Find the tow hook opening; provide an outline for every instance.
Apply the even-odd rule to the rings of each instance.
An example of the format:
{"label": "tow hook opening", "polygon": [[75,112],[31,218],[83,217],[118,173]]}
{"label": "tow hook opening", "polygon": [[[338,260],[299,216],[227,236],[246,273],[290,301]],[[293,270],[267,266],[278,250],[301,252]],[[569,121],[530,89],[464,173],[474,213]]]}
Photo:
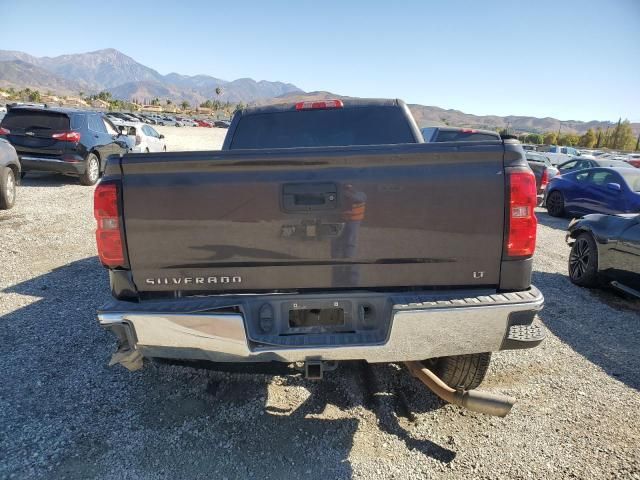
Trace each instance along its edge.
{"label": "tow hook opening", "polygon": [[304,362],[304,378],[311,380],[323,380],[324,372],[329,371],[334,371],[337,367],[337,362],[333,361],[312,360],[308,360]]}

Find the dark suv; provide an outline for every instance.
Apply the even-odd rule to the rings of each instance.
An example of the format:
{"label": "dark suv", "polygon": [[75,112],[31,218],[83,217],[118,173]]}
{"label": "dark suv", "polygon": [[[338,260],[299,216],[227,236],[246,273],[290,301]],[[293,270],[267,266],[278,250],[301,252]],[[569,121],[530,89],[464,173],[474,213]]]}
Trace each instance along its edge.
{"label": "dark suv", "polygon": [[108,155],[123,154],[126,150],[126,142],[112,123],[99,112],[35,106],[13,106],[7,113],[0,124],[0,136],[8,140],[15,148],[20,159],[23,174],[30,171],[40,171],[55,172],[79,177],[81,185],[92,185],[96,183],[104,169]]}

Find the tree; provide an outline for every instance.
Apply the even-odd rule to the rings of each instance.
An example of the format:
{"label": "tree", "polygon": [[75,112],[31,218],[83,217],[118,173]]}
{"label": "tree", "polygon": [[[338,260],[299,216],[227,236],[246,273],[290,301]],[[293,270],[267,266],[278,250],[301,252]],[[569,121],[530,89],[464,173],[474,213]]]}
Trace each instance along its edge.
{"label": "tree", "polygon": [[559,145],[570,146],[575,146],[577,145],[579,141],[579,137],[578,135],[569,133],[564,133],[566,134],[561,134],[557,139],[557,141]]}
{"label": "tree", "polygon": [[538,145],[543,144],[544,140],[544,139],[543,135],[539,134],[527,134],[525,138],[526,143],[534,144]]}
{"label": "tree", "polygon": [[166,99],[166,104],[167,106],[172,104],[172,101],[170,99]]}
{"label": "tree", "polygon": [[190,103],[185,100],[183,101],[182,101],[180,105],[182,109],[182,110],[186,110],[190,108]]}
{"label": "tree", "polygon": [[222,93],[222,88],[220,87],[216,87],[215,92],[217,97],[219,97]]}
{"label": "tree", "polygon": [[106,91],[102,91],[98,93],[97,98],[98,99],[105,101],[111,101],[112,97],[111,93]]}
{"label": "tree", "polygon": [[199,105],[201,106],[199,107],[205,108],[209,108],[209,109],[213,107],[213,103],[211,100],[207,100]]}
{"label": "tree", "polygon": [[632,131],[630,123],[628,120],[622,121],[620,119],[613,132],[609,147],[618,150],[633,150],[635,142],[635,137]]}
{"label": "tree", "polygon": [[151,105],[155,106],[159,106],[160,105],[160,101],[159,98],[155,97],[157,98],[155,98],[151,101]]}
{"label": "tree", "polygon": [[581,139],[579,141],[577,146],[589,148],[593,148],[596,144],[597,140],[596,135],[593,129],[589,128],[587,132],[579,138]]}
{"label": "tree", "polygon": [[595,143],[596,148],[600,148],[602,146],[602,142],[603,138],[602,139],[603,134],[602,130],[599,126],[596,131],[597,136],[596,145]]}
{"label": "tree", "polygon": [[549,132],[544,135],[543,139],[543,143],[546,145],[554,145],[558,143],[557,134],[554,132]]}
{"label": "tree", "polygon": [[607,128],[604,133],[603,135],[602,142],[602,147],[609,147],[610,137],[610,128],[608,125]]}
{"label": "tree", "polygon": [[39,103],[41,100],[41,95],[39,91],[37,90],[32,90],[34,91],[30,91],[28,95],[28,100],[32,102]]}

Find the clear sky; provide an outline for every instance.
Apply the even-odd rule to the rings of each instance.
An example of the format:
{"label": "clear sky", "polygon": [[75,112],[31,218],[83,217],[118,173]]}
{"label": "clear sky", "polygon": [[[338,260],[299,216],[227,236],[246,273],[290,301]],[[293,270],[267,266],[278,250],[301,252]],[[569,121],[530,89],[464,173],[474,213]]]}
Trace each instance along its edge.
{"label": "clear sky", "polygon": [[346,95],[369,97],[399,97],[408,102],[451,108],[476,114],[549,116],[566,120],[616,120],[619,116],[640,122],[640,0],[436,1],[321,0],[317,1],[144,1],[50,1],[0,0],[0,49],[19,50],[38,56],[77,53],[113,47],[161,73],[207,74],[228,80],[244,77],[290,82],[307,91],[324,90]]}

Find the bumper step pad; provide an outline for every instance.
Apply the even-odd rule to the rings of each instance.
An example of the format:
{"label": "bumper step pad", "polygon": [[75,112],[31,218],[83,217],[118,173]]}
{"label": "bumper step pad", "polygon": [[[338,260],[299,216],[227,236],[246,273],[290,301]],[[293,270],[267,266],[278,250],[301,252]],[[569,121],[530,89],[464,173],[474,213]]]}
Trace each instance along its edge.
{"label": "bumper step pad", "polygon": [[503,345],[503,349],[521,349],[534,347],[541,343],[546,338],[546,331],[540,323],[536,322],[530,325],[514,325],[509,328],[508,334]]}

